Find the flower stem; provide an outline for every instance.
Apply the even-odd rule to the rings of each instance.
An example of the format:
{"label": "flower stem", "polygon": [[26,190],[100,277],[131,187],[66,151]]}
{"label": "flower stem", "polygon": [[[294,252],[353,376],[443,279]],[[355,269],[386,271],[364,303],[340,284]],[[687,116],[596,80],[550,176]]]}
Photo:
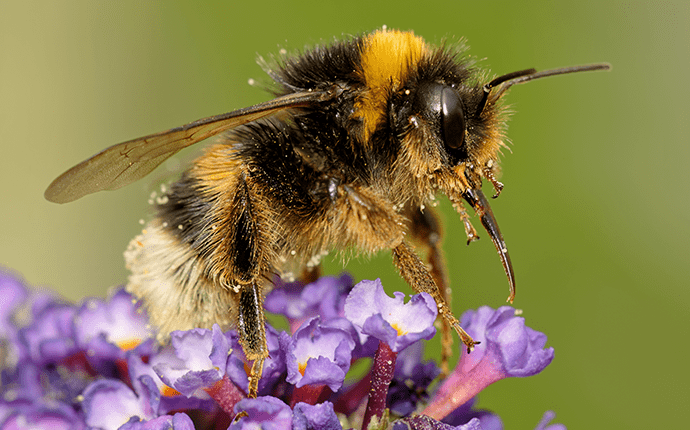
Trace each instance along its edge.
{"label": "flower stem", "polygon": [[359,381],[348,387],[344,394],[338,396],[337,400],[334,406],[335,411],[348,416],[358,409],[361,403],[366,397],[370,387],[370,379],[371,375],[369,372]]}
{"label": "flower stem", "polygon": [[220,408],[231,416],[234,416],[234,408],[235,404],[245,397],[241,390],[225,375],[222,379],[215,383],[212,387],[205,389],[206,392],[216,401]]}
{"label": "flower stem", "polygon": [[371,384],[368,401],[363,421],[362,428],[366,429],[374,416],[381,417],[386,407],[388,389],[393,378],[397,354],[391,350],[387,343],[383,342],[379,342],[379,346],[375,355],[371,372]]}
{"label": "flower stem", "polygon": [[467,372],[462,373],[458,370],[463,366],[458,365],[455,370],[443,383],[434,396],[433,400],[421,413],[440,421],[456,409],[471,399],[489,385],[505,377],[505,374],[490,360],[484,357],[477,365]]}
{"label": "flower stem", "polygon": [[324,395],[328,396],[331,392],[327,385],[306,385],[298,388],[296,387],[293,391],[290,402],[290,406],[294,408],[295,405],[300,402],[306,403],[314,406]]}

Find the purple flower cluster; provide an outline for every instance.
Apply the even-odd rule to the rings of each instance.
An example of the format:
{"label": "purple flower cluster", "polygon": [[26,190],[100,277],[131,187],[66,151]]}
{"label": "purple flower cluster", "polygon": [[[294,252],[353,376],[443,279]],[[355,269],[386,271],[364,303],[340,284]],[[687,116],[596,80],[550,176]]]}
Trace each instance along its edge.
{"label": "purple flower cluster", "polygon": [[[429,294],[417,294],[406,303],[402,293],[387,296],[379,280],[354,284],[349,276],[323,277],[308,285],[278,282],[265,301],[267,311],[283,315],[291,328],[290,333],[267,326],[269,357],[265,362],[257,398],[246,398],[248,364],[234,331],[223,332],[220,327],[173,332],[167,346],[155,343],[146,316],[135,299],[119,288],[107,300],[89,299],[79,306],[70,305],[51,294],[29,290],[18,277],[0,271],[0,429],[76,429],[300,429],[333,430],[352,428],[437,429],[502,429],[500,418],[488,411],[474,409],[475,397],[487,385],[507,377],[535,375],[553,360],[553,348],[545,348],[546,336],[526,326],[510,306],[495,310],[485,307],[463,314],[462,325],[480,343],[472,354],[464,354],[448,378],[434,385],[440,369],[431,361],[423,362],[423,339],[434,337],[437,306]],[[547,412],[536,429],[553,430],[565,428],[559,424],[549,425],[554,413]],[[360,370],[350,372],[354,364]]]}

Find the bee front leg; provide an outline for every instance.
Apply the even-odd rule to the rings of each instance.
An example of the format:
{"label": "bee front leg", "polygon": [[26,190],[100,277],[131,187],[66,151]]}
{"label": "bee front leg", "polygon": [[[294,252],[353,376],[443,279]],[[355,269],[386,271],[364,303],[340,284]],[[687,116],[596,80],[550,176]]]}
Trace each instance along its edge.
{"label": "bee front leg", "polygon": [[[441,248],[442,236],[441,227],[439,222],[437,216],[431,208],[426,208],[424,211],[414,208],[409,210],[409,218],[412,225],[410,230],[414,237],[422,243],[427,249],[427,260],[430,267],[430,273],[438,288],[441,297],[445,302],[450,309],[452,292],[449,286],[442,249]],[[442,337],[441,344],[442,348],[441,353],[441,378],[444,378],[449,372],[449,360],[453,353],[453,338],[451,325],[448,319],[441,317],[441,333]]]}
{"label": "bee front leg", "polygon": [[[361,250],[373,252],[386,248],[392,250],[394,261],[405,281],[418,292],[428,292],[437,303],[440,315],[449,326],[454,328],[470,352],[476,343],[461,327],[459,321],[453,316],[443,294],[439,289],[432,274],[405,240],[405,218],[392,209],[393,205],[382,197],[366,188],[341,184],[335,188],[335,196],[331,220],[335,231],[345,231],[347,236],[340,239],[338,243],[349,244],[357,244]],[[445,279],[440,256],[440,249],[436,248],[439,252],[435,266],[439,269],[436,275],[441,280]],[[431,226],[432,220],[418,221],[427,224],[429,232],[440,230]]]}
{"label": "bee front leg", "polygon": [[439,314],[450,326],[454,328],[467,348],[468,353],[472,351],[477,342],[472,339],[460,325],[459,321],[455,318],[438,288],[430,272],[411,247],[407,242],[404,241],[392,249],[394,261],[402,276],[410,286],[418,292],[425,292],[431,295],[437,303]]}
{"label": "bee front leg", "polygon": [[393,204],[389,201],[368,188],[350,184],[342,184],[334,188],[331,209],[326,215],[332,230],[338,234],[334,242],[343,246],[354,245],[364,252],[372,253],[391,248],[403,240],[405,227],[405,219],[393,209]]}

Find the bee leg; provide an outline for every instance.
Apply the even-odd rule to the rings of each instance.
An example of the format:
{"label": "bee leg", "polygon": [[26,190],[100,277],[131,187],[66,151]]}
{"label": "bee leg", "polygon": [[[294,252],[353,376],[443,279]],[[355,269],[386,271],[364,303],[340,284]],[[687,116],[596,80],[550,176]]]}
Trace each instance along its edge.
{"label": "bee leg", "polygon": [[[430,267],[430,273],[438,288],[440,295],[450,309],[452,292],[449,285],[442,251],[441,247],[442,235],[441,227],[437,216],[431,208],[427,208],[423,211],[415,208],[410,211],[409,218],[411,220],[412,226],[410,230],[416,239],[426,246],[427,250],[427,260]],[[445,378],[449,372],[449,360],[453,353],[453,341],[452,328],[448,319],[440,317],[441,323],[441,362],[440,360],[441,373],[440,377]]]}
{"label": "bee leg", "polygon": [[337,197],[327,216],[334,231],[346,233],[336,241],[342,244],[355,244],[361,251],[373,253],[385,249],[390,249],[403,241],[405,218],[392,209],[393,205],[388,201],[365,187],[349,184],[342,184],[337,187]]}
{"label": "bee leg", "polygon": [[258,393],[258,384],[262,374],[264,361],[268,356],[268,349],[264,324],[263,299],[260,286],[255,281],[240,287],[239,296],[238,322],[237,327],[240,343],[247,359],[253,361],[248,381],[248,397],[255,398]]}
{"label": "bee leg", "polygon": [[227,244],[227,247],[217,246],[214,250],[212,261],[218,261],[217,266],[226,268],[225,278],[221,278],[221,285],[228,285],[236,294],[235,300],[237,307],[237,328],[240,344],[248,361],[252,361],[252,366],[248,376],[248,385],[247,396],[254,398],[258,395],[258,385],[262,375],[264,361],[269,355],[266,337],[262,287],[264,282],[262,274],[267,273],[266,244],[274,242],[264,215],[267,211],[266,204],[256,186],[245,174],[241,175],[233,192],[228,219],[235,220],[229,229],[220,228],[216,229],[216,243]]}
{"label": "bee leg", "polygon": [[301,280],[305,285],[316,281],[321,275],[321,266],[319,265],[309,267],[305,267],[302,271],[300,277]]}
{"label": "bee leg", "polygon": [[471,223],[470,218],[461,202],[457,203],[454,203],[454,207],[459,214],[464,227],[467,239],[467,245],[477,240],[480,238],[476,230]]}
{"label": "bee leg", "polygon": [[438,288],[430,272],[411,247],[407,242],[403,241],[392,249],[394,261],[399,270],[401,275],[412,288],[419,292],[425,292],[431,295],[436,302],[440,316],[456,331],[465,345],[468,353],[472,351],[474,347],[478,342],[474,341],[461,327],[459,321],[455,318]]}

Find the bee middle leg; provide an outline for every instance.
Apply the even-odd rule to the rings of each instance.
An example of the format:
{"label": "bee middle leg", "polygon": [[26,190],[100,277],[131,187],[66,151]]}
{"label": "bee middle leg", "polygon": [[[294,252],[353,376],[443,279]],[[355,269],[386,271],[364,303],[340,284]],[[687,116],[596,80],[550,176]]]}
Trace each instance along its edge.
{"label": "bee middle leg", "polygon": [[300,276],[300,280],[306,285],[313,282],[317,281],[321,276],[321,265],[316,265],[312,267],[305,267],[301,272]]}
{"label": "bee middle leg", "polygon": [[[441,297],[450,309],[452,292],[449,285],[441,246],[442,238],[442,232],[437,216],[430,207],[423,211],[418,208],[409,208],[408,217],[411,223],[410,231],[415,238],[427,248],[427,261],[431,275],[437,286]],[[448,319],[440,316],[441,328],[441,378],[445,377],[449,372],[449,360],[453,353],[453,342],[452,328]]]}

